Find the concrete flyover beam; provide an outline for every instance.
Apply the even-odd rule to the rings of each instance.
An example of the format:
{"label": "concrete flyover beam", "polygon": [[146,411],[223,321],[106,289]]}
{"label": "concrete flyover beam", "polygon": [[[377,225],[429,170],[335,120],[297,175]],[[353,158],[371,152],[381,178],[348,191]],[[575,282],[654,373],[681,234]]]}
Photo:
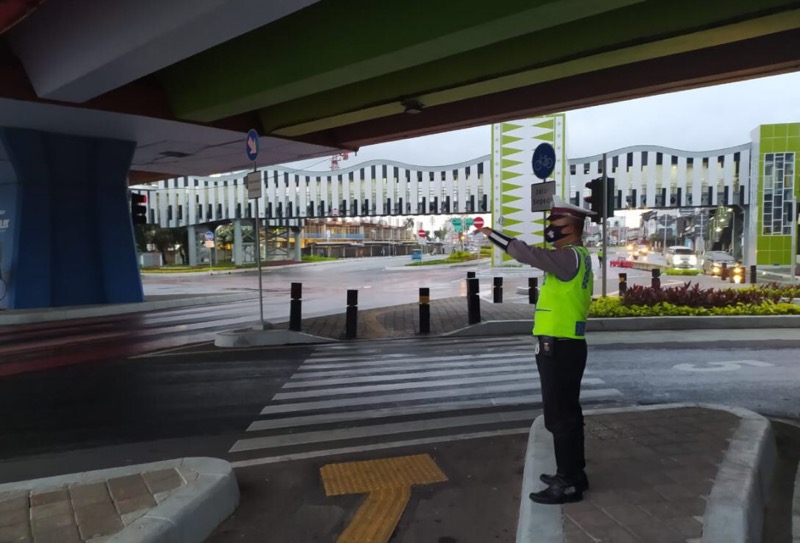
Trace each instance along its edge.
{"label": "concrete flyover beam", "polygon": [[157,71],[177,62],[311,5],[319,0],[236,0],[136,0],[105,0],[101,2],[86,0],[62,0],[55,2],[45,2],[33,16],[17,25],[9,34],[12,47],[23,63],[38,97],[80,103]]}

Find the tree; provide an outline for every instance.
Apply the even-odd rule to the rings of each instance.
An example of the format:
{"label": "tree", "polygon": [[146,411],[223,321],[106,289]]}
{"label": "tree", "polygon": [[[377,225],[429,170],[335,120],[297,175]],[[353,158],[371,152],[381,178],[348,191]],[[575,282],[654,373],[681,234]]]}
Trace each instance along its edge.
{"label": "tree", "polygon": [[404,222],[404,228],[407,229],[414,229],[415,225],[415,221],[413,217],[407,217]]}
{"label": "tree", "polygon": [[442,227],[438,229],[433,231],[433,234],[435,238],[441,241],[444,241],[447,235],[451,230],[449,222],[445,222]]}

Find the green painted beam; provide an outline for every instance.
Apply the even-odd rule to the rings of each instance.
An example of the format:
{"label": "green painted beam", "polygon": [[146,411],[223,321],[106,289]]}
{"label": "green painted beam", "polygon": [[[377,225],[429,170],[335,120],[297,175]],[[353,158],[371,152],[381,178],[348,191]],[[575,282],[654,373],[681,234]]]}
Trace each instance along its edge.
{"label": "green painted beam", "polygon": [[208,122],[381,76],[448,57],[591,14],[642,1],[624,0],[462,0],[458,3],[424,0],[323,0],[280,20],[192,57],[162,71],[160,75],[176,117],[193,121]]}
{"label": "green painted beam", "polygon": [[768,0],[757,2],[746,0],[711,0],[701,3],[690,0],[648,1],[647,2],[582,19],[425,64],[261,109],[261,121],[267,132],[291,137],[402,112],[401,100],[405,97],[423,98],[423,103],[432,106],[574,75],[575,70],[593,70],[592,61],[575,68],[580,59],[594,55],[605,55],[622,50],[612,62],[626,63],[734,41],[774,30],[756,17],[775,15],[771,20],[790,26],[800,24],[798,13],[783,18],[780,12],[800,8],[800,1]]}

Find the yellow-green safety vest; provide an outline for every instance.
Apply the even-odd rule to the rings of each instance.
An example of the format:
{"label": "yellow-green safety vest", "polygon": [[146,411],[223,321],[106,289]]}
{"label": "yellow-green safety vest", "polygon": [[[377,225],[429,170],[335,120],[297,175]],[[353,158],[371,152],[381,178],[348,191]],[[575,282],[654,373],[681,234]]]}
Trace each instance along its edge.
{"label": "yellow-green safety vest", "polygon": [[568,246],[577,252],[579,264],[577,274],[570,281],[561,281],[554,273],[546,273],[535,310],[533,336],[550,336],[562,338],[583,339],[585,335],[586,322],[593,289],[593,273],[591,267],[591,257],[589,252],[584,246]]}

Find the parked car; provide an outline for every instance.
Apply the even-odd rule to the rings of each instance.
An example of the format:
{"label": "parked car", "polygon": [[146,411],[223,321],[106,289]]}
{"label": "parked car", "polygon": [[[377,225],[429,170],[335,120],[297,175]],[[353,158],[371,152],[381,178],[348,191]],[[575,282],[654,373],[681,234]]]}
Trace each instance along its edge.
{"label": "parked car", "polygon": [[687,269],[696,269],[698,262],[696,254],[691,248],[683,246],[671,246],[667,248],[665,257],[667,264],[670,268]]}
{"label": "parked car", "polygon": [[725,263],[728,269],[733,268],[736,264],[736,260],[728,253],[721,251],[709,251],[703,254],[701,268],[703,273],[708,275],[717,276],[721,275],[722,264]]}

